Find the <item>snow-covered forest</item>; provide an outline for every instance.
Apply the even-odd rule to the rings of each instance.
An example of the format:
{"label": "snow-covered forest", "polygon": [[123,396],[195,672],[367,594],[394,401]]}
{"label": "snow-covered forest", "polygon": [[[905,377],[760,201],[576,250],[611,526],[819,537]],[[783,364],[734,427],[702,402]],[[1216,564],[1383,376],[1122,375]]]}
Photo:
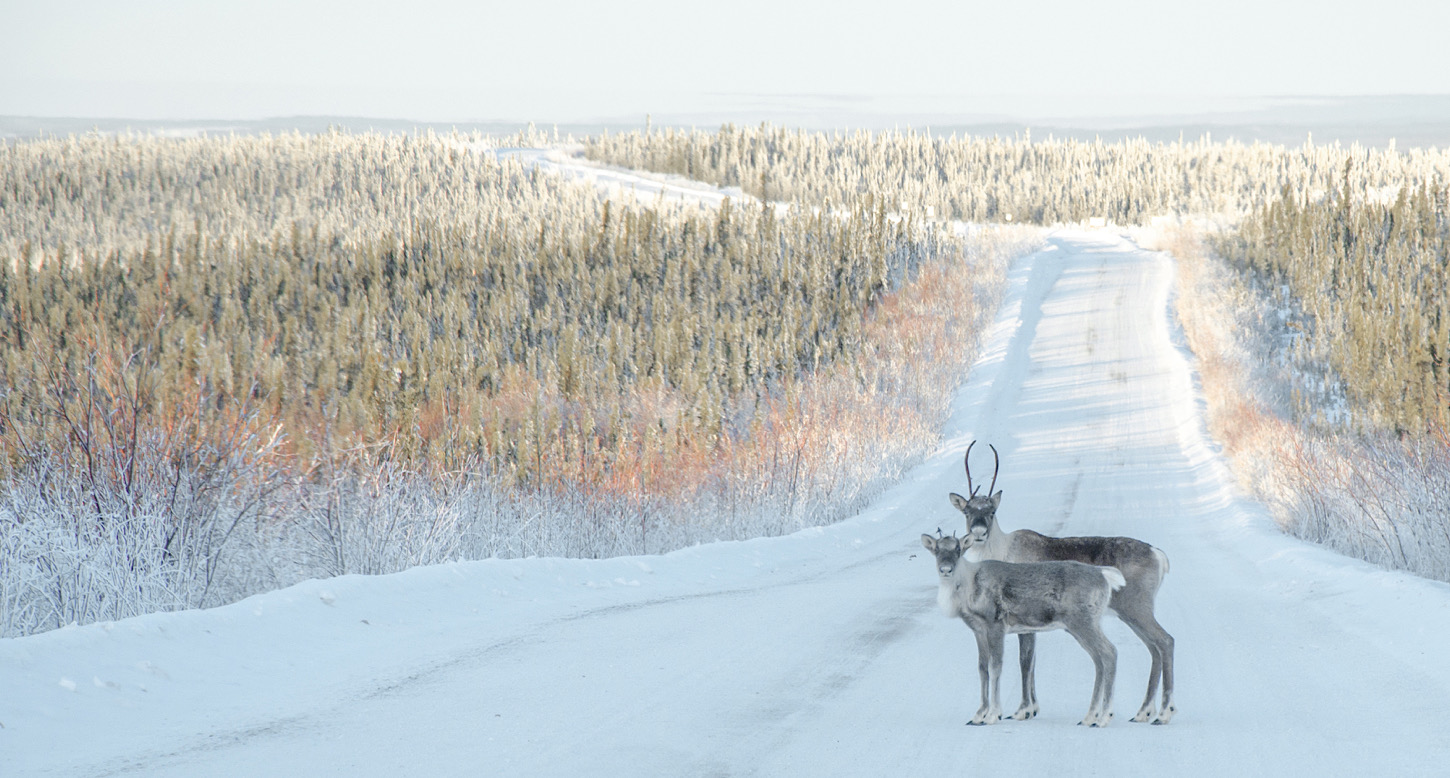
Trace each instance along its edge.
{"label": "snow-covered forest", "polygon": [[544,555],[589,557],[663,551],[702,541],[776,534],[845,517],[930,448],[1012,257],[1036,245],[1033,230],[980,227],[965,237],[867,193],[828,213],[727,202],[717,209],[606,199],[596,189],[496,155],[482,137],[329,134],[224,138],[75,137],[0,146],[0,327],[4,488],[0,500],[0,635],[228,601],[311,577],[388,572],[444,560]]}

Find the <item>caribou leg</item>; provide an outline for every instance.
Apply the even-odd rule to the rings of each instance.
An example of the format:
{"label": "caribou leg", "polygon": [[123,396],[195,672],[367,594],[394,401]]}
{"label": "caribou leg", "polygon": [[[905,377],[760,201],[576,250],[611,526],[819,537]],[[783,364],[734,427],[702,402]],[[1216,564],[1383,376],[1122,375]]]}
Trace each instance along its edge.
{"label": "caribou leg", "polygon": [[1037,715],[1039,708],[1035,695],[1035,634],[1030,632],[1019,634],[1019,655],[1022,678],[1022,702],[1020,707],[1010,718],[1020,721],[1031,719]]}

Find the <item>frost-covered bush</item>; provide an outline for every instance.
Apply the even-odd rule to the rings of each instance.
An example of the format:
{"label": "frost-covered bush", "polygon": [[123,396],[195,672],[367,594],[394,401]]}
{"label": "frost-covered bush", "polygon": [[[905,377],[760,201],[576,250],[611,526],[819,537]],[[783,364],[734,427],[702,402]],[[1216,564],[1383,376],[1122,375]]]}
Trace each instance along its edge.
{"label": "frost-covered bush", "polygon": [[233,552],[274,515],[281,476],[266,460],[274,453],[275,439],[262,439],[243,423],[226,435],[200,435],[194,419],[174,418],[166,425],[128,411],[126,397],[103,406],[93,394],[84,403],[49,409],[67,419],[68,435],[40,446],[23,443],[0,483],[0,635],[21,634],[77,622],[113,619],[150,611],[204,606],[226,602],[250,588]]}
{"label": "frost-covered bush", "polygon": [[1289,532],[1349,554],[1391,568],[1408,570],[1450,582],[1450,466],[1450,447],[1444,439],[1347,436],[1305,436],[1294,450],[1280,451],[1282,487],[1277,494],[1280,511],[1287,519]]}

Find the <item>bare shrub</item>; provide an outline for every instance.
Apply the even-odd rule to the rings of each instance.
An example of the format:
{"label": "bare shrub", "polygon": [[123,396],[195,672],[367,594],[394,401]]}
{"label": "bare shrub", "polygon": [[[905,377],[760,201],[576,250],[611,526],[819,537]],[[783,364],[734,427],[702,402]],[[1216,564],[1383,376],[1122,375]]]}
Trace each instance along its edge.
{"label": "bare shrub", "polygon": [[1450,581],[1450,509],[1444,497],[1450,490],[1450,449],[1442,439],[1321,434],[1301,436],[1279,451],[1275,463],[1281,483],[1272,503],[1291,533],[1388,568],[1408,570],[1429,577]]}
{"label": "bare shrub", "polygon": [[[188,400],[159,410],[145,381],[144,353],[122,363],[92,360],[79,373],[56,363],[44,372],[51,382],[22,407],[10,393],[0,399],[0,429],[6,436],[1,450],[11,458],[0,493],[0,635],[20,634],[70,623],[119,618],[150,610],[196,607],[227,601],[234,595],[230,551],[234,538],[249,531],[273,507],[270,500],[279,485],[275,468],[266,462],[277,453],[278,439],[259,424],[259,416],[245,407],[224,419],[205,419],[202,411],[212,399],[205,384],[170,396]],[[41,415],[30,424],[16,424],[17,412]]]}

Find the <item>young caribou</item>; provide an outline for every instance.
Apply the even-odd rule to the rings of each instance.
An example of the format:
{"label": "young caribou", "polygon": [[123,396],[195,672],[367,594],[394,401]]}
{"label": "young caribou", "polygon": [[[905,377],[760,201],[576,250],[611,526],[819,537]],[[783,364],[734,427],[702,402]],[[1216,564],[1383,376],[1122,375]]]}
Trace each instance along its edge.
{"label": "young caribou", "polygon": [[[1131,721],[1167,725],[1176,711],[1173,696],[1173,666],[1174,638],[1157,622],[1154,613],[1155,597],[1170,567],[1164,551],[1136,539],[1121,537],[1048,537],[1027,529],[1006,533],[998,529],[996,514],[1003,492],[993,493],[999,462],[994,445],[994,474],[986,495],[977,495],[980,488],[972,486],[969,459],[974,440],[967,450],[966,467],[970,498],[951,493],[951,504],[965,515],[968,533],[962,540],[966,545],[965,555],[973,561],[994,560],[1018,563],[1069,560],[1118,569],[1127,581],[1124,587],[1115,591],[1108,606],[1147,646],[1152,659],[1145,701]],[[1038,712],[1034,681],[1035,635],[1023,632],[1019,638],[1023,700],[1013,719],[1029,719]],[[1163,707],[1155,712],[1154,699],[1161,678]]]}
{"label": "young caribou", "polygon": [[1116,665],[1116,649],[1102,632],[1100,622],[1113,591],[1125,585],[1124,577],[1115,569],[1068,561],[1016,564],[989,560],[976,563],[962,557],[966,547],[954,536],[935,538],[923,533],[922,544],[934,554],[939,576],[938,603],[948,617],[959,617],[971,628],[977,641],[982,702],[970,725],[994,724],[1001,719],[1000,683],[1005,633],[1028,634],[1062,628],[1074,637],[1093,659],[1096,678],[1089,710],[1080,724],[1096,727],[1106,726],[1112,718],[1111,703]]}

